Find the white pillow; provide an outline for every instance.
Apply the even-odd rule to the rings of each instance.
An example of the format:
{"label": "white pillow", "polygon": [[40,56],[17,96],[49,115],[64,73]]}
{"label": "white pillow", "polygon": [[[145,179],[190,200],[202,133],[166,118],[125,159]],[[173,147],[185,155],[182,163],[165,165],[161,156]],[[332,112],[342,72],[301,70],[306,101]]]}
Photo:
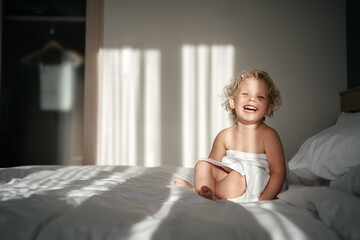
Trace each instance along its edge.
{"label": "white pillow", "polygon": [[353,167],[360,164],[360,113],[342,113],[339,117],[337,123],[329,128],[324,130],[305,141],[298,151],[289,162],[289,170],[294,172],[297,175],[302,178],[313,180],[320,178],[331,180],[336,180],[339,178]]}
{"label": "white pillow", "polygon": [[359,165],[355,167],[354,167],[340,178],[338,180],[330,181],[329,187],[343,191],[350,194],[359,196],[360,198],[360,165]]}
{"label": "white pillow", "polygon": [[340,123],[355,122],[355,121],[359,122],[360,120],[360,112],[354,113],[343,113],[345,112],[341,113],[338,117],[336,124]]}
{"label": "white pillow", "polygon": [[356,240],[360,239],[360,229],[359,231],[360,220],[359,216],[360,212],[360,199],[356,197],[337,190],[326,187],[309,187],[298,185],[291,185],[288,191],[283,192],[278,195],[278,198],[288,203],[313,212],[324,224],[333,230],[339,235],[341,239]]}

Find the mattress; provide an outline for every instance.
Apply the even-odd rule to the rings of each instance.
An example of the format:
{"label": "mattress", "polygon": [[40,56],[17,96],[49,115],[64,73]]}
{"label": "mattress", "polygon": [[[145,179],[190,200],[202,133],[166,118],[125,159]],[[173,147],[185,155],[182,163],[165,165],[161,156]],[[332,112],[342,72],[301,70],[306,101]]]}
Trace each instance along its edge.
{"label": "mattress", "polygon": [[[94,166],[25,166],[12,168],[0,169],[0,225],[1,239],[149,239],[329,239],[360,239],[359,222],[359,199],[351,195],[329,187],[320,187],[296,185],[281,193],[277,199],[270,201],[236,203],[225,200],[211,201],[186,188],[173,186],[172,179],[176,176],[184,178],[191,182],[193,178],[193,168],[176,167]],[[330,203],[327,199],[334,199]]]}

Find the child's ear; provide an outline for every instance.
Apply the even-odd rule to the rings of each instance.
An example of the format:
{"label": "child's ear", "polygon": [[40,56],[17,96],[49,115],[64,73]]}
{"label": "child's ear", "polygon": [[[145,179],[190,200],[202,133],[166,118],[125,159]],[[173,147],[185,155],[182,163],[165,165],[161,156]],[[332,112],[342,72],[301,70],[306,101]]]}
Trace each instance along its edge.
{"label": "child's ear", "polygon": [[266,116],[270,116],[273,110],[274,109],[273,104],[269,104],[269,105],[266,112]]}
{"label": "child's ear", "polygon": [[235,97],[233,96],[232,95],[229,99],[229,104],[231,109],[234,109],[235,107]]}

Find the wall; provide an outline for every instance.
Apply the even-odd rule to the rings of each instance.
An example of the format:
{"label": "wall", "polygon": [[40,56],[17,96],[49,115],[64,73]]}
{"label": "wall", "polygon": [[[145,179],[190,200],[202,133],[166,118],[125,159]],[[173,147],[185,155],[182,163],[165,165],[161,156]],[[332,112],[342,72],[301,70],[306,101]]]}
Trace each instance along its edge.
{"label": "wall", "polygon": [[[181,1],[155,0],[151,1],[131,0],[104,0],[104,51],[131,49],[144,57],[147,51],[155,50],[158,54],[158,65],[160,102],[159,117],[159,139],[154,131],[152,137],[159,140],[159,155],[161,159],[155,165],[182,165],[189,166],[204,153],[192,149],[191,160],[185,164],[184,158],[189,152],[183,147],[189,142],[199,147],[201,140],[192,142],[194,137],[201,139],[200,133],[184,135],[184,131],[188,132],[184,122],[201,118],[197,113],[200,107],[188,111],[197,117],[185,119],[183,115],[184,99],[184,81],[189,61],[194,63],[196,68],[193,72],[201,73],[201,64],[195,61],[204,59],[206,68],[204,74],[215,81],[205,82],[211,84],[212,89],[223,85],[228,79],[220,79],[234,76],[244,69],[259,68],[268,71],[281,91],[284,102],[283,108],[268,123],[278,131],[282,139],[288,161],[305,139],[334,123],[339,112],[339,101],[338,92],[346,90],[346,60],[345,3],[340,0],[294,1],[283,0],[267,1],[211,0]],[[215,93],[210,90],[205,100],[199,99],[189,90],[188,94],[195,104],[201,103],[206,105],[206,117],[213,118],[219,115],[226,117],[225,111],[221,110],[215,115],[211,109],[219,109],[220,101],[213,101]],[[105,85],[119,73],[115,69],[123,67],[125,63],[120,61],[115,65],[113,59],[105,56],[104,63],[103,103],[108,95]],[[208,152],[215,133],[228,124],[225,120],[214,126],[209,118],[204,140]],[[114,158],[113,162],[104,159],[102,163],[150,165],[139,159],[146,155],[146,151],[139,148],[140,153],[135,162],[124,162],[121,153]],[[134,106],[139,110],[135,115],[137,123],[145,111],[143,101]],[[136,128],[138,140],[132,148],[145,145],[144,140],[139,133],[142,127]],[[135,96],[129,95],[129,102],[146,97],[140,89]],[[101,132],[113,132],[103,117]],[[102,149],[103,159],[113,155],[103,145]],[[112,139],[103,134],[102,140],[107,146]],[[187,61],[183,59],[188,49],[192,57]],[[198,82],[200,77],[195,74],[190,82]],[[121,135],[128,130],[120,127],[117,131]],[[104,110],[108,104],[103,104],[103,115],[112,114]],[[214,77],[218,68],[221,74],[220,78]],[[191,126],[195,132],[202,124]],[[144,61],[140,60],[139,69],[143,69]],[[141,79],[138,86],[142,86],[146,83]],[[144,74],[137,72],[139,80]],[[113,96],[125,94],[119,92]],[[120,99],[112,101],[126,101]],[[204,54],[200,55],[203,48]]]}
{"label": "wall", "polygon": [[358,76],[358,70],[360,66],[359,53],[360,55],[360,44],[359,46],[360,38],[360,22],[358,19],[358,13],[360,10],[360,2],[355,0],[346,0],[346,23],[347,43],[346,41],[347,49],[347,88],[350,89],[357,87],[360,87],[360,80]]}

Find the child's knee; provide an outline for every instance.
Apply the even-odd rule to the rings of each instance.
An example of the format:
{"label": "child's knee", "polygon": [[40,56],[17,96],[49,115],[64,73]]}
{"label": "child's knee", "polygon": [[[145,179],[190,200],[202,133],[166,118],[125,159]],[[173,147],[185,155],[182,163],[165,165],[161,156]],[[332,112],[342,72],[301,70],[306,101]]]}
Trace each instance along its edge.
{"label": "child's knee", "polygon": [[206,167],[210,165],[209,164],[207,161],[199,160],[195,165],[195,169],[200,168]]}

